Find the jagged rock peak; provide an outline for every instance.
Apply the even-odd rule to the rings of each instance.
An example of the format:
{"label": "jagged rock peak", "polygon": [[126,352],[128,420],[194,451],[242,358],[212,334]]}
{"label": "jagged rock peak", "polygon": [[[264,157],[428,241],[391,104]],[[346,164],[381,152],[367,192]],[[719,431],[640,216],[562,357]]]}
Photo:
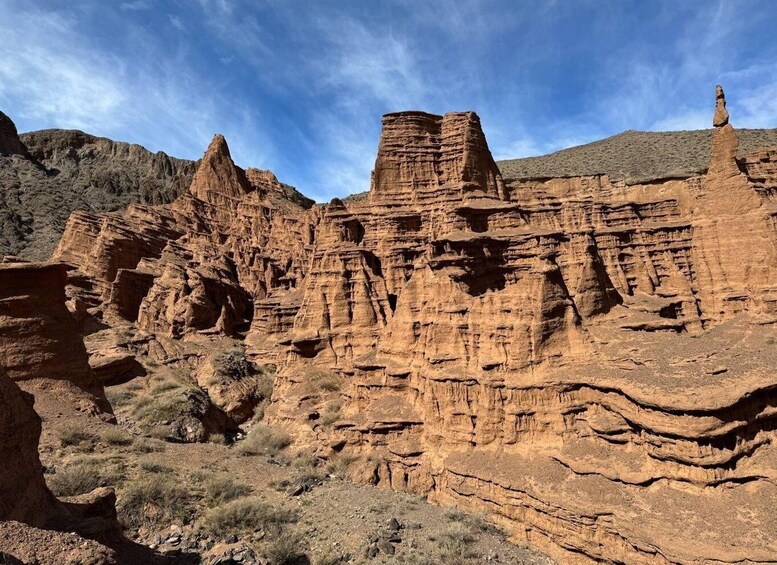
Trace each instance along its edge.
{"label": "jagged rock peak", "polygon": [[200,199],[216,204],[224,197],[231,198],[236,198],[251,191],[251,186],[246,177],[245,172],[233,163],[225,137],[220,134],[216,134],[207,149],[194,176],[190,189],[190,193]]}
{"label": "jagged rock peak", "polygon": [[500,173],[491,155],[476,112],[452,112],[441,116],[418,111],[407,111],[383,115],[382,132],[370,190],[372,200],[391,200],[414,201],[443,198],[447,196],[460,197],[469,192],[476,191],[495,197],[504,198],[504,184]]}
{"label": "jagged rock peak", "polygon": [[729,114],[726,108],[726,103],[725,94],[721,85],[716,85],[716,107],[713,119],[713,127],[723,127],[729,123]]}
{"label": "jagged rock peak", "polygon": [[11,155],[16,154],[23,155],[27,153],[26,148],[19,138],[15,124],[7,115],[0,111],[0,155]]}
{"label": "jagged rock peak", "polygon": [[726,106],[725,94],[721,86],[716,85],[716,107],[713,119],[715,129],[713,133],[710,162],[708,173],[714,175],[720,174],[731,177],[738,175],[739,171],[736,161],[736,157],[739,145],[736,133],[729,122],[729,116]]}

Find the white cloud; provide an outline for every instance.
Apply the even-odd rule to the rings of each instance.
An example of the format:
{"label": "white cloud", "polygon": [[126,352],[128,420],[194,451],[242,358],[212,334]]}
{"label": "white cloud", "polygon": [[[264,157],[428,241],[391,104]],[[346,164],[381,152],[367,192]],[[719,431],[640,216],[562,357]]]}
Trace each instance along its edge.
{"label": "white cloud", "polygon": [[199,158],[215,132],[224,132],[237,160],[242,164],[262,166],[273,156],[273,147],[261,134],[256,113],[241,100],[228,99],[187,64],[186,53],[169,53],[163,59],[157,56],[160,48],[143,28],[134,29],[131,23],[124,25],[133,51],[112,53],[102,48],[80,29],[78,20],[71,11],[14,10],[6,5],[0,8],[0,105],[16,122],[20,130],[42,127],[78,128],[95,134],[137,143],[181,157]]}
{"label": "white cloud", "polygon": [[186,27],[180,17],[176,15],[168,14],[168,18],[172,26],[181,31],[185,31]]}
{"label": "white cloud", "polygon": [[133,0],[131,1],[123,2],[119,5],[121,10],[130,11],[138,11],[149,10],[151,7],[148,0]]}

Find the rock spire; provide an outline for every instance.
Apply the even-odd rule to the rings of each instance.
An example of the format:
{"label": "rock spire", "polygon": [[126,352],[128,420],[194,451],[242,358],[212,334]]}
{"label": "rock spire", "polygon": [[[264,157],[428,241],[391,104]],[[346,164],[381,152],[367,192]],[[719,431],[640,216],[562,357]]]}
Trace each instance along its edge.
{"label": "rock spire", "polygon": [[726,103],[725,94],[721,85],[716,85],[716,107],[713,119],[713,126],[717,128],[725,126],[729,123],[729,114],[726,108]]}

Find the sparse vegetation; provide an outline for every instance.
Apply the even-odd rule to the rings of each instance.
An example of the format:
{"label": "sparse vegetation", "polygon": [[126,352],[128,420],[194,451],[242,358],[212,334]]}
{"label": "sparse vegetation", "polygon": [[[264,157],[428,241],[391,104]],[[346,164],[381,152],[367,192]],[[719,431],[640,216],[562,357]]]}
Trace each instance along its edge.
{"label": "sparse vegetation", "polygon": [[185,412],[188,406],[188,398],[187,394],[188,390],[199,391],[196,387],[170,381],[164,381],[153,388],[151,394],[139,396],[134,403],[132,415],[140,424],[151,425],[175,419]]}
{"label": "sparse vegetation", "polygon": [[53,474],[47,475],[47,483],[52,492],[57,496],[64,497],[88,493],[96,488],[103,486],[118,486],[125,477],[125,466],[121,459],[109,457],[84,457],[74,460],[66,465],[59,466]]}
{"label": "sparse vegetation", "polygon": [[211,506],[221,505],[246,496],[251,493],[251,488],[246,485],[238,483],[228,477],[212,477],[206,483],[205,488],[206,498]]}
{"label": "sparse vegetation", "polygon": [[144,471],[150,473],[161,473],[165,474],[173,472],[173,469],[167,466],[160,464],[152,462],[140,462],[140,468]]}
{"label": "sparse vegetation", "polygon": [[62,447],[71,446],[78,446],[87,442],[91,444],[94,440],[94,436],[81,428],[76,426],[66,426],[59,430],[59,437]]}
{"label": "sparse vegetation", "polygon": [[328,473],[335,476],[342,477],[345,475],[350,467],[358,458],[354,455],[343,453],[339,453],[331,456],[327,469]]}
{"label": "sparse vegetation", "polygon": [[159,474],[150,475],[142,475],[126,486],[120,494],[117,506],[119,518],[124,527],[135,530],[143,526],[150,527],[165,526],[173,522],[185,523],[191,519],[194,514],[195,497],[189,490],[173,477]]}
{"label": "sparse vegetation", "polygon": [[100,432],[100,438],[109,445],[114,446],[127,446],[133,443],[134,439],[127,431],[117,426],[113,427],[107,428]]}
{"label": "sparse vegetation", "polygon": [[298,518],[296,513],[287,509],[273,506],[256,498],[246,498],[248,499],[235,500],[214,508],[207,512],[204,518],[204,524],[207,530],[213,535],[222,537],[232,534],[251,532],[260,529],[279,531],[284,524],[296,522]]}
{"label": "sparse vegetation", "polygon": [[342,379],[332,372],[318,367],[306,367],[303,371],[305,381],[315,390],[326,392],[335,392],[340,390],[342,385]]}
{"label": "sparse vegetation", "polygon": [[256,424],[244,440],[239,443],[237,448],[242,454],[250,456],[255,455],[262,455],[275,456],[292,444],[292,439],[290,435],[282,431],[274,430],[268,426],[263,424]]}
{"label": "sparse vegetation", "polygon": [[455,525],[445,532],[438,541],[441,554],[441,562],[447,565],[454,565],[465,564],[471,559],[476,559],[481,556],[471,548],[478,539],[471,533],[467,527],[460,525]]}
{"label": "sparse vegetation", "polygon": [[322,425],[327,427],[330,426],[340,418],[340,413],[342,405],[340,401],[332,401],[334,402],[327,403],[325,407],[322,415],[321,420]]}
{"label": "sparse vegetation", "polygon": [[264,551],[265,555],[273,565],[297,565],[303,562],[309,562],[305,557],[305,553],[301,549],[304,545],[304,541],[301,535],[295,532],[283,531],[269,542]]}
{"label": "sparse vegetation", "polygon": [[119,408],[128,404],[135,398],[135,394],[128,390],[118,390],[114,388],[106,388],[106,396],[109,402],[114,409]]}

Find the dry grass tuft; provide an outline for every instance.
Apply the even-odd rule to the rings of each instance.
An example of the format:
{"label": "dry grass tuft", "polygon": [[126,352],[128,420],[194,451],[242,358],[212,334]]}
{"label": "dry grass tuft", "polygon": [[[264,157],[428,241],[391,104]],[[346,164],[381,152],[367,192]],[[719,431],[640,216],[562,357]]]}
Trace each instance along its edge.
{"label": "dry grass tuft", "polygon": [[264,555],[274,565],[297,565],[301,563],[310,563],[301,547],[304,547],[304,539],[300,534],[293,532],[283,531],[269,542],[264,549]]}
{"label": "dry grass tuft", "polygon": [[241,534],[256,531],[260,529],[280,531],[283,525],[296,522],[299,518],[295,512],[284,508],[276,507],[256,498],[246,498],[248,499],[235,500],[209,510],[204,517],[204,526],[213,536],[222,537],[233,534]]}
{"label": "dry grass tuft", "polygon": [[237,482],[228,477],[212,477],[206,482],[205,489],[205,495],[210,506],[218,506],[246,496],[250,494],[252,489],[248,486]]}
{"label": "dry grass tuft", "polygon": [[100,438],[106,443],[111,446],[128,446],[133,444],[135,438],[125,430],[117,426],[113,427],[107,428],[100,432]]}
{"label": "dry grass tuft", "polygon": [[136,530],[142,527],[163,527],[173,523],[187,523],[195,513],[195,507],[196,497],[176,479],[165,475],[156,474],[154,475],[142,475],[124,488],[120,494],[117,506],[120,521],[125,528]]}
{"label": "dry grass tuft", "polygon": [[58,497],[68,497],[87,493],[101,486],[117,486],[125,479],[125,464],[119,459],[110,457],[82,457],[56,469],[54,473],[46,476],[46,481],[51,491]]}
{"label": "dry grass tuft", "polygon": [[87,443],[90,445],[93,444],[95,438],[92,434],[86,431],[81,427],[74,425],[69,425],[61,428],[58,435],[62,446],[80,446]]}
{"label": "dry grass tuft", "polygon": [[245,439],[240,442],[237,446],[238,451],[244,455],[250,456],[259,455],[275,456],[288,447],[293,441],[290,435],[282,431],[274,430],[268,426],[263,424],[256,424]]}

